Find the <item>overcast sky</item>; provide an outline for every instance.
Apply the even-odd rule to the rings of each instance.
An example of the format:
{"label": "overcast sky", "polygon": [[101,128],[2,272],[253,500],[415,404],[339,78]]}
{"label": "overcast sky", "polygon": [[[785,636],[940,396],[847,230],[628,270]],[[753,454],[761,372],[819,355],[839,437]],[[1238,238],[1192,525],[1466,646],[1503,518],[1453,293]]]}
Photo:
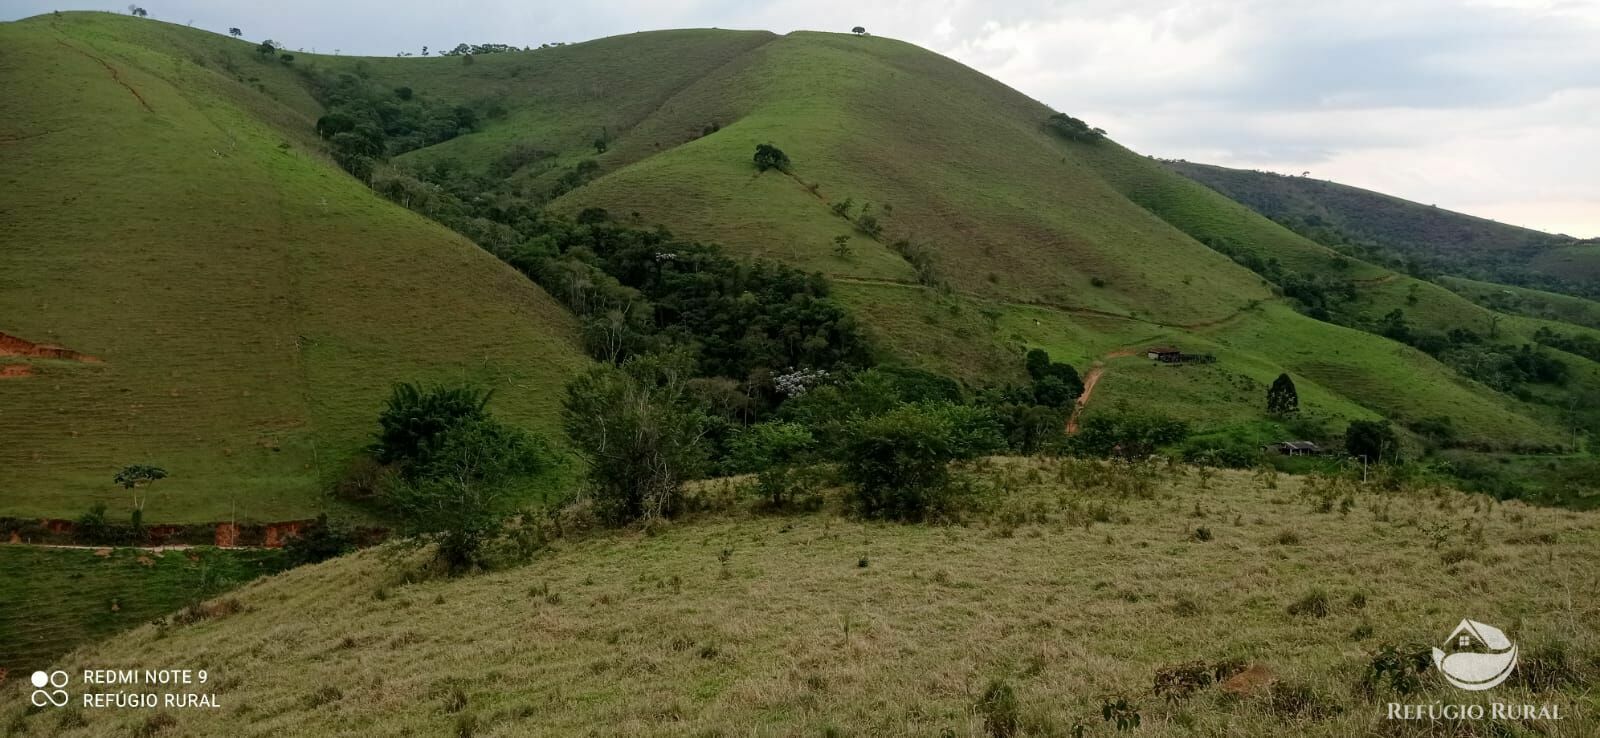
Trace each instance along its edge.
{"label": "overcast sky", "polygon": [[[203,0],[140,0],[153,17],[215,30],[239,25],[250,39],[271,38],[308,51],[385,55],[470,41],[533,45],[553,41],[578,41],[641,30],[686,27],[839,30],[862,24],[871,32],[912,42],[960,60],[1052,106],[1107,129],[1114,139],[1144,154],[1328,178],[1506,222],[1584,237],[1600,237],[1600,0],[1009,0],[744,0],[619,0],[580,3],[537,0],[279,0],[270,3]],[[7,0],[0,17],[21,17],[55,9],[126,9],[127,2]]]}

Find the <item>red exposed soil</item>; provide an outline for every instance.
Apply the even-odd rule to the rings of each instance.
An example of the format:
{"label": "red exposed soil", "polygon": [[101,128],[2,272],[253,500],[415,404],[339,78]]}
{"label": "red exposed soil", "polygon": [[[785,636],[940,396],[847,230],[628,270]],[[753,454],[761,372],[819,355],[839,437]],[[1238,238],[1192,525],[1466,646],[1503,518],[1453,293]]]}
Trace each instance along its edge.
{"label": "red exposed soil", "polygon": [[[1070,435],[1076,433],[1079,428],[1079,418],[1090,399],[1094,389],[1104,373],[1105,367],[1101,361],[1096,361],[1083,377],[1083,389],[1076,401],[1075,405],[1067,423],[1066,432]],[[1103,360],[1133,356],[1139,352],[1135,349],[1119,349],[1104,355]]]}
{"label": "red exposed soil", "polygon": [[0,331],[0,356],[21,356],[37,358],[57,359],[90,363],[103,363],[100,358],[88,355],[56,345],[38,344]]}
{"label": "red exposed soil", "polygon": [[1067,423],[1066,431],[1069,435],[1077,432],[1079,428],[1079,418],[1087,403],[1096,385],[1104,372],[1104,367],[1098,363],[1087,371],[1083,378],[1083,389],[1077,400]]}
{"label": "red exposed soil", "polygon": [[33,366],[25,364],[10,364],[8,365],[0,365],[0,379],[24,377],[34,374]]}
{"label": "red exposed soil", "polygon": [[269,524],[266,529],[264,546],[268,548],[281,548],[287,540],[299,535],[303,526],[302,521],[293,521],[288,523]]}
{"label": "red exposed soil", "polygon": [[236,546],[239,535],[239,530],[237,524],[231,523],[217,523],[214,541],[214,545],[218,547],[232,547]]}

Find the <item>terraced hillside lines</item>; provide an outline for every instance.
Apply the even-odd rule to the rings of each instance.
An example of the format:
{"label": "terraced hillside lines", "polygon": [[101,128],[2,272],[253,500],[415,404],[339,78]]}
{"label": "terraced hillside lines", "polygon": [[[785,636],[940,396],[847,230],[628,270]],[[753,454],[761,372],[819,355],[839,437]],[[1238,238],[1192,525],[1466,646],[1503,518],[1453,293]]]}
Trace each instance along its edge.
{"label": "terraced hillside lines", "polygon": [[100,501],[122,510],[111,476],[125,463],[156,463],[172,475],[153,488],[146,522],[301,519],[333,505],[321,493],[351,451],[363,443],[391,381],[466,379],[494,387],[496,413],[554,437],[560,384],[585,365],[572,317],[533,284],[461,238],[376,196],[309,148],[304,91],[281,62],[254,59],[246,43],[180,27],[105,14],[65,14],[0,25],[0,93],[8,102],[4,132],[16,134],[0,164],[0,330],[32,343],[65,346],[103,364],[25,357],[30,376],[0,381],[1,515],[73,518]]}
{"label": "terraced hillside lines", "polygon": [[[993,679],[1007,680],[1029,733],[1070,735],[1075,723],[1114,734],[1100,714],[1104,695],[1121,695],[1143,714],[1138,736],[1297,735],[1328,738],[1369,733],[1395,695],[1362,691],[1359,676],[1384,643],[1440,643],[1464,612],[1505,628],[1526,654],[1563,653],[1570,681],[1535,688],[1516,678],[1483,700],[1560,705],[1563,720],[1519,724],[1562,736],[1592,735],[1600,725],[1590,707],[1600,645],[1590,602],[1573,594],[1593,591],[1600,546],[1596,514],[1553,510],[1444,492],[1351,490],[1348,514],[1322,513],[1304,479],[1283,475],[1270,490],[1246,472],[1219,471],[1201,488],[1193,473],[1159,472],[1151,497],[1126,496],[1100,484],[1075,484],[1053,461],[996,462],[973,482],[995,511],[947,526],[873,524],[825,513],[768,517],[737,513],[676,524],[648,536],[608,533],[556,544],[533,563],[480,576],[385,585],[383,602],[374,601],[375,582],[398,582],[394,558],[373,550],[253,582],[233,594],[241,609],[196,624],[140,628],[57,661],[56,668],[133,668],[177,652],[228,680],[221,710],[171,710],[172,732],[209,736],[247,723],[256,733],[453,735],[465,724],[479,735],[583,734],[598,726],[625,735],[987,735],[978,698]],[[0,692],[0,721],[33,735],[94,736],[133,732],[150,714],[140,710],[83,710],[86,726],[60,728],[58,714],[28,709],[22,690]],[[1253,666],[1281,686],[1227,693],[1210,684],[1177,704],[1152,691],[1157,671],[1195,661]],[[1409,700],[1476,703],[1430,670]],[[1463,519],[1482,532],[1481,542],[1460,532]],[[1418,530],[1448,531],[1439,546]],[[1095,522],[1084,509],[1106,509],[1108,522]]]}
{"label": "terraced hillside lines", "polygon": [[0,544],[0,668],[16,675],[43,668],[75,647],[145,623],[238,584],[283,568],[281,551],[200,549],[153,551],[103,548],[69,549]]}

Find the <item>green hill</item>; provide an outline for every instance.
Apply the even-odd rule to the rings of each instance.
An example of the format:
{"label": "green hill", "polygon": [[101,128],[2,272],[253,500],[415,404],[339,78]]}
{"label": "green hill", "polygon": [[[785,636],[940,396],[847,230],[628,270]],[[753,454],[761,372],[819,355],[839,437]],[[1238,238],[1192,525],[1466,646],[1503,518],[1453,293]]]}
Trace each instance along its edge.
{"label": "green hill", "polygon": [[[562,379],[582,364],[572,317],[530,283],[457,236],[392,204],[329,164],[314,127],[323,110],[311,80],[329,73],[474,111],[472,131],[398,154],[385,167],[426,177],[449,171],[481,177],[501,196],[523,197],[569,215],[598,206],[620,221],[720,243],[734,255],[767,257],[826,274],[890,361],[924,367],[982,386],[1020,376],[1022,349],[1035,346],[1105,373],[1087,409],[1153,407],[1213,430],[1247,425],[1266,439],[1286,432],[1263,414],[1264,387],[1284,371],[1301,383],[1307,409],[1335,433],[1345,419],[1453,417],[1463,442],[1494,449],[1564,444],[1557,400],[1495,390],[1417,350],[1375,334],[1396,309],[1419,331],[1497,326],[1496,314],[1447,290],[1327,248],[1110,141],[1066,142],[1044,127],[1049,108],[957,63],[890,38],[699,30],[640,33],[524,52],[421,58],[261,57],[252,43],[148,20],[101,14],[63,14],[7,24],[6,92],[20,103],[7,118],[5,180],[7,225],[3,332],[27,341],[60,345],[104,361],[11,358],[32,376],[0,379],[8,416],[28,419],[0,451],[20,471],[0,513],[67,516],[112,493],[105,481],[118,464],[151,460],[175,469],[151,515],[178,520],[298,516],[323,504],[317,493],[363,436],[378,398],[393,379],[467,377],[499,387],[496,405],[512,419],[549,432]],[[1331,273],[1351,292],[1321,321],[1292,309],[1283,276],[1246,268],[1252,257],[1298,276]],[[1157,341],[1217,356],[1216,365],[1172,369],[1126,355]],[[756,173],[749,156],[757,143],[776,143],[792,157],[791,172]],[[1509,322],[1505,341],[1532,341]]]}
{"label": "green hill", "polygon": [[[1425,722],[1404,735],[1535,733],[1562,736],[1594,735],[1599,647],[1593,619],[1594,561],[1600,554],[1595,514],[1560,511],[1450,493],[1376,491],[1286,476],[1274,482],[1226,471],[1205,482],[1172,470],[1157,471],[1146,494],[1129,493],[1128,477],[1093,462],[1020,461],[997,463],[975,477],[985,510],[949,526],[871,524],[827,512],[787,516],[720,515],[668,526],[648,535],[606,533],[556,543],[533,562],[458,580],[417,579],[403,558],[374,550],[256,581],[187,617],[149,624],[59,660],[65,670],[147,668],[153,663],[208,671],[209,684],[174,690],[216,695],[218,709],[29,710],[23,689],[0,692],[0,723],[19,736],[258,733],[400,735],[994,735],[994,724],[1013,714],[1022,735],[1118,734],[1104,707],[1119,703],[1142,718],[1136,736],[1386,734],[1385,704],[1558,704],[1562,720]],[[1427,669],[1410,695],[1361,684],[1385,643],[1440,645],[1464,613],[1507,630],[1522,654],[1512,679],[1489,693],[1462,693]],[[983,696],[998,679],[1015,695],[1014,712],[983,707]],[[1196,665],[1183,690],[1159,690],[1160,675]],[[1318,499],[1345,498],[1345,513],[1318,512]]]}
{"label": "green hill", "polygon": [[[0,25],[0,96],[8,101],[0,125],[0,329],[18,349],[0,348],[0,360],[15,376],[0,379],[0,515],[74,517],[99,500],[119,505],[110,478],[124,463],[156,463],[172,474],[153,488],[147,522],[304,518],[328,505],[321,492],[353,449],[364,443],[391,381],[470,379],[496,388],[496,411],[533,427],[551,431],[560,383],[585,364],[570,315],[535,286],[463,238],[380,198],[326,160],[310,127],[317,108],[290,69],[252,60],[244,43],[184,28],[104,14],[66,14]],[[33,344],[61,345],[94,361],[31,356]]]}
{"label": "green hill", "polygon": [[1233,169],[1181,161],[1168,161],[1163,164],[1277,221],[1333,240],[1350,242],[1382,256],[1409,261],[1422,269],[1463,277],[1554,290],[1589,297],[1596,296],[1593,277],[1600,272],[1595,245],[1571,237],[1522,228],[1329,181],[1257,171]]}

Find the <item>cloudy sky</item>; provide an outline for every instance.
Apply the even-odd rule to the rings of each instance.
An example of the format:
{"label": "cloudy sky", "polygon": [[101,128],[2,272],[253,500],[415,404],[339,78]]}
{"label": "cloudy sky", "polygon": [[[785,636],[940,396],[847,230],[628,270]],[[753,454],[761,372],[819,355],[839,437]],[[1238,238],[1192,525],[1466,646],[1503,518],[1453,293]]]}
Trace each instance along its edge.
{"label": "cloudy sky", "polygon": [[[1055,0],[880,0],[620,0],[578,3],[537,0],[279,0],[271,3],[204,0],[140,0],[155,18],[219,30],[239,25],[251,39],[269,37],[309,51],[389,55],[466,41],[532,45],[552,41],[577,41],[638,30],[683,27],[844,30],[854,25],[921,45],[960,60],[1056,108],[1089,120],[1141,153],[1331,179],[1511,223],[1584,237],[1600,237],[1600,0]],[[20,17],[59,8],[125,10],[126,2],[7,0],[0,17]]]}

